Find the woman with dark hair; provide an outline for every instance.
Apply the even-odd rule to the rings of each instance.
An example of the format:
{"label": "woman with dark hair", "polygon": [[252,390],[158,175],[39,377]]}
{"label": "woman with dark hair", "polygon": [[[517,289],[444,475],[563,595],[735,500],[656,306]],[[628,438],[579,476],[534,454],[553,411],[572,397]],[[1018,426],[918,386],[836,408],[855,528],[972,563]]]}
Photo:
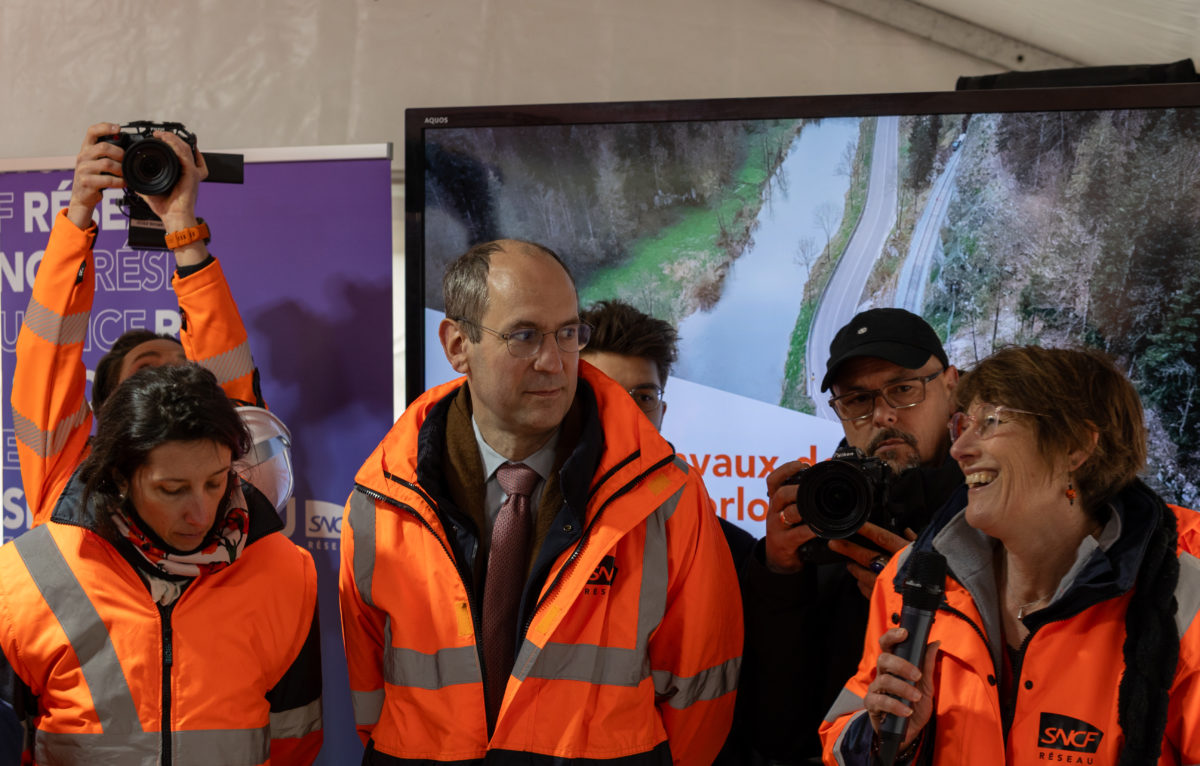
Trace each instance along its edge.
{"label": "woman with dark hair", "polygon": [[[212,373],[194,364],[146,368],[116,387],[102,409],[91,453],[63,492],[48,523],[31,530],[0,549],[0,699],[12,707],[25,726],[24,758],[32,764],[310,764],[322,743],[319,634],[316,612],[316,573],[310,555],[284,537],[276,510],[252,485],[240,481],[233,469],[250,444],[247,430]],[[18,753],[2,752],[0,762],[9,763]]]}
{"label": "woman with dark hair", "polygon": [[[1141,402],[1132,384],[1107,358],[1095,352],[1023,347],[1002,349],[962,377],[955,393],[961,410],[951,419],[952,452],[967,480],[925,532],[884,570],[875,587],[864,657],[820,729],[827,763],[869,763],[884,740],[879,733],[886,715],[908,720],[900,742],[886,742],[899,751],[898,763],[1019,764],[1047,761],[1123,765],[1200,763],[1200,561],[1200,513],[1167,504],[1136,477],[1147,459]],[[892,652],[908,633],[897,626],[912,552],[942,553],[948,565],[944,597],[935,615],[922,668]]]}

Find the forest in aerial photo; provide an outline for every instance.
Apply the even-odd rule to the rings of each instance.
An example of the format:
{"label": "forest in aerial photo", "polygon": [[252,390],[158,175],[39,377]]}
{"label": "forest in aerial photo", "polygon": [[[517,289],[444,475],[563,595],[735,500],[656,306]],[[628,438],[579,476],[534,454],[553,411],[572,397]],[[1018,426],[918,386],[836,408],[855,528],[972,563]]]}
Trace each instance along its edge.
{"label": "forest in aerial photo", "polygon": [[941,231],[942,257],[931,272],[922,312],[949,341],[950,355],[965,367],[999,345],[1015,343],[1099,348],[1113,356],[1137,385],[1147,410],[1151,449],[1148,479],[1168,498],[1194,506],[1200,501],[1200,168],[1200,114],[1192,109],[993,114],[974,115],[969,119],[948,213]]}

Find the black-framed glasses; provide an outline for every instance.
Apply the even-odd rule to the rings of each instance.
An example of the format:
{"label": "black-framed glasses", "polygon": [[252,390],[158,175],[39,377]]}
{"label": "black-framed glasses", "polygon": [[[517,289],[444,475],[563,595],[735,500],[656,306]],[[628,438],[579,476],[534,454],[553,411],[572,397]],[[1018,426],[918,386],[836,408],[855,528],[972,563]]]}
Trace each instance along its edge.
{"label": "black-framed glasses", "polygon": [[952,444],[973,426],[976,437],[980,440],[986,440],[991,438],[995,435],[997,426],[1010,421],[1003,416],[1010,413],[1041,417],[1040,413],[999,405],[983,404],[978,408],[978,414],[972,415],[965,412],[957,412],[952,415],[949,422],[950,439]]}
{"label": "black-framed glasses", "polygon": [[641,410],[646,413],[650,413],[654,411],[662,401],[664,390],[663,388],[652,384],[642,384],[629,389],[627,391]]}
{"label": "black-framed glasses", "polygon": [[853,391],[831,398],[829,404],[841,420],[848,421],[862,420],[871,416],[874,412],[876,399],[881,396],[890,407],[897,409],[912,407],[924,401],[926,394],[926,384],[931,381],[943,372],[944,368],[925,376],[920,376],[896,381],[880,389]]}
{"label": "black-framed glasses", "polygon": [[576,353],[586,346],[591,336],[592,328],[589,324],[582,322],[569,323],[553,331],[543,332],[533,328],[523,328],[504,333],[492,329],[462,317],[457,317],[455,321],[471,324],[503,340],[512,356],[519,358],[529,358],[537,355],[546,335],[553,335],[560,350],[565,353]]}

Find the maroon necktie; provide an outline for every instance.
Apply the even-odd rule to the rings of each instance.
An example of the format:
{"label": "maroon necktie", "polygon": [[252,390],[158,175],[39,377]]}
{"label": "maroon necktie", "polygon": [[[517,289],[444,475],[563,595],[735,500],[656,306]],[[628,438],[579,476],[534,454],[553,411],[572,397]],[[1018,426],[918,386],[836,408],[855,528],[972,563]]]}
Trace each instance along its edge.
{"label": "maroon necktie", "polygon": [[489,735],[493,729],[514,659],[515,638],[521,595],[525,584],[532,525],[531,521],[530,496],[539,479],[537,472],[521,463],[505,463],[496,470],[497,481],[507,494],[494,523],[488,560],[483,603],[483,645],[487,677],[486,706]]}

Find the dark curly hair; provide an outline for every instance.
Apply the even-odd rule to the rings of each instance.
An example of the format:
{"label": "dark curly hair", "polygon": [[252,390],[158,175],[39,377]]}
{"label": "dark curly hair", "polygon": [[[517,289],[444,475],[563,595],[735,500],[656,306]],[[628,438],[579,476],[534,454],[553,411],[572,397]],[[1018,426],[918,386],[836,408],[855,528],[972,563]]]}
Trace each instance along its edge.
{"label": "dark curly hair", "polygon": [[92,441],[92,451],[79,470],[85,486],[85,502],[94,498],[99,506],[112,507],[121,501],[116,479],[129,482],[154,449],[165,443],[207,440],[229,448],[234,461],[243,456],[251,446],[251,438],[243,422],[212,372],[194,363],[143,368],[120,384],[108,397],[99,413],[97,432]]}

